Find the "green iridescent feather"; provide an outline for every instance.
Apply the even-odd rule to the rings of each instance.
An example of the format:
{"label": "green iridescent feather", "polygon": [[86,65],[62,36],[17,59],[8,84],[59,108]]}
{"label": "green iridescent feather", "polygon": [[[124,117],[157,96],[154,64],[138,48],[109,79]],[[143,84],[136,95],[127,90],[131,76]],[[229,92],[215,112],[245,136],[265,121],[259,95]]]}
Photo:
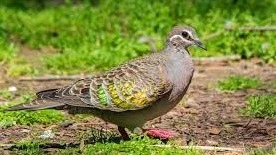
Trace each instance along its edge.
{"label": "green iridescent feather", "polygon": [[97,91],[98,97],[100,101],[101,104],[104,105],[108,105],[108,101],[107,94],[106,94],[104,89],[103,86],[100,86]]}

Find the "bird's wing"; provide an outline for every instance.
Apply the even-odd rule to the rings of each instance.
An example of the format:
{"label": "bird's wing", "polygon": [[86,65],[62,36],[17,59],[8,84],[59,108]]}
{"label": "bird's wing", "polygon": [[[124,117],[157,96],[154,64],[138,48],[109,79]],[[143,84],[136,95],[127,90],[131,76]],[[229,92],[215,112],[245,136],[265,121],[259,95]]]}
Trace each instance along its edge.
{"label": "bird's wing", "polygon": [[60,93],[64,96],[76,96],[82,100],[85,106],[89,106],[103,110],[107,110],[119,112],[124,111],[141,109],[150,105],[155,101],[161,98],[165,94],[170,91],[172,87],[170,83],[167,79],[165,67],[156,61],[141,60],[126,64],[122,66],[109,71],[104,74],[92,77],[93,78],[81,80],[75,83],[71,86],[63,90],[67,93]]}
{"label": "bird's wing", "polygon": [[79,107],[97,108],[97,109],[114,111],[119,112],[130,110],[136,110],[141,109],[150,105],[159,99],[172,89],[172,85],[167,79],[167,73],[165,67],[162,63],[162,60],[158,59],[151,60],[148,58],[143,58],[145,59],[136,60],[109,71],[104,74],[97,75],[90,78],[82,79],[66,87],[59,89],[54,89],[42,91],[36,94],[36,99],[28,103],[21,104],[10,108],[9,110],[35,110],[40,109],[61,107],[67,105]]}

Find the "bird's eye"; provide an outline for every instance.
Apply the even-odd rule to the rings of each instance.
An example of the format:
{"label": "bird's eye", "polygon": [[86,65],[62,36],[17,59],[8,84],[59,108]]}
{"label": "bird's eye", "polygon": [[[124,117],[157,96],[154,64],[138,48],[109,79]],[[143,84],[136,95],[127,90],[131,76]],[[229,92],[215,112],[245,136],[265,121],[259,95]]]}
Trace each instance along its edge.
{"label": "bird's eye", "polygon": [[189,36],[188,32],[184,31],[183,30],[182,35],[184,38],[189,38]]}

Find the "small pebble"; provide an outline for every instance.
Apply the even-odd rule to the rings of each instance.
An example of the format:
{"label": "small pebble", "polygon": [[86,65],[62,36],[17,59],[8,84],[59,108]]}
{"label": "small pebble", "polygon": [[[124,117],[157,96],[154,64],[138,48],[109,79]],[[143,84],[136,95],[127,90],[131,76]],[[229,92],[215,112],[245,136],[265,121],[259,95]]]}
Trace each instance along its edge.
{"label": "small pebble", "polygon": [[48,130],[44,131],[45,132],[41,135],[37,137],[39,138],[45,139],[54,138],[54,134],[53,134],[52,130]]}
{"label": "small pebble", "polygon": [[16,92],[17,91],[17,87],[14,86],[10,86],[8,89],[8,91],[12,92]]}
{"label": "small pebble", "polygon": [[209,145],[215,146],[218,145],[218,142],[213,140],[206,140],[206,143]]}
{"label": "small pebble", "polygon": [[25,133],[29,133],[31,131],[28,129],[22,129],[21,132]]}

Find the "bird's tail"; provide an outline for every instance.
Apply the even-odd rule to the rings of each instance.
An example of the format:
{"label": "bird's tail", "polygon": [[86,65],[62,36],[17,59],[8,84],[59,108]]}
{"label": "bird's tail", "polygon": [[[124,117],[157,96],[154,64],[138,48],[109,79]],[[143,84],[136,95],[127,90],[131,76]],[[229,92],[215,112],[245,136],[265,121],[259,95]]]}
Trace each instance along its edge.
{"label": "bird's tail", "polygon": [[8,110],[12,111],[19,110],[36,110],[52,108],[59,108],[65,106],[65,104],[58,96],[59,90],[61,89],[48,89],[50,90],[45,90],[37,93],[36,95],[36,99],[30,102],[17,105],[11,107],[6,110]]}

